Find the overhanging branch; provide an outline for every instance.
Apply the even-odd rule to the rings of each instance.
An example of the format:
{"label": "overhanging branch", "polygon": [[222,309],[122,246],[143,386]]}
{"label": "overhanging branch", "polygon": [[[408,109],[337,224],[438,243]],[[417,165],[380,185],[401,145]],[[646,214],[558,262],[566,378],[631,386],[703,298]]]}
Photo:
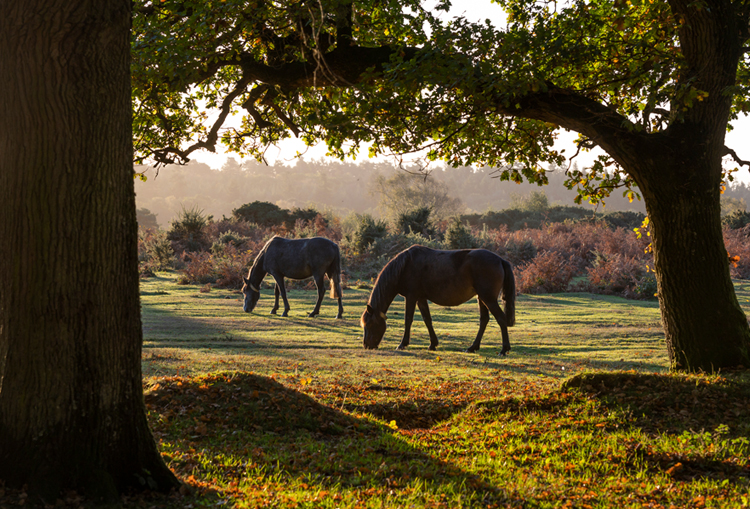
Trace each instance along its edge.
{"label": "overhanging branch", "polygon": [[723,156],[729,156],[737,163],[741,166],[749,166],[750,168],[750,161],[746,161],[741,159],[736,153],[734,150],[730,148],[725,146]]}

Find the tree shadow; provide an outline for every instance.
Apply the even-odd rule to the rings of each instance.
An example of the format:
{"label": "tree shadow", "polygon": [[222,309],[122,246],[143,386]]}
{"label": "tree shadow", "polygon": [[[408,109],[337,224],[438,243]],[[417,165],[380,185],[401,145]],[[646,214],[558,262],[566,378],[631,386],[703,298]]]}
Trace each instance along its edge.
{"label": "tree shadow", "polygon": [[[438,494],[443,484],[450,484],[450,490],[465,490],[467,498],[475,503],[498,505],[509,501],[510,495],[480,477],[414,448],[393,429],[377,422],[319,402],[305,394],[285,386],[271,378],[247,373],[234,372],[191,378],[175,377],[159,379],[146,393],[145,399],[152,428],[157,439],[173,444],[170,467],[183,479],[221,474],[225,479],[239,481],[261,474],[274,476],[283,483],[294,482],[314,483],[320,488],[330,489],[339,486],[348,489],[366,488],[391,492],[403,488],[418,479],[424,481],[424,492]],[[221,465],[211,458],[233,458]],[[391,390],[386,385],[371,390]],[[201,461],[194,456],[200,450]]]}
{"label": "tree shadow", "polygon": [[640,459],[655,470],[668,471],[676,480],[690,480],[701,477],[734,480],[741,478],[750,479],[750,462],[740,464],[722,459],[722,449],[747,446],[750,435],[750,379],[746,373],[728,377],[714,377],[668,374],[620,373],[579,374],[565,381],[561,387],[562,391],[577,389],[601,402],[605,410],[626,415],[632,426],[653,437],[673,436],[700,446],[705,453],[698,455],[669,454],[633,441],[629,446],[632,454],[631,460]]}

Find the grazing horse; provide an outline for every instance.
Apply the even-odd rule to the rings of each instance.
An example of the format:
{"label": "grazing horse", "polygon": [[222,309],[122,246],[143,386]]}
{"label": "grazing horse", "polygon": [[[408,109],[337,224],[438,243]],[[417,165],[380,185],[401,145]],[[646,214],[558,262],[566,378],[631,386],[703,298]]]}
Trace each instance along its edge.
{"label": "grazing horse", "polygon": [[244,311],[249,313],[255,308],[260,296],[260,284],[267,273],[272,275],[275,281],[275,304],[270,313],[275,315],[279,307],[279,294],[283,298],[284,308],[282,316],[286,317],[290,308],[284,283],[284,277],[299,280],[312,276],[316,283],[318,295],[316,306],[308,317],[313,317],[319,314],[320,306],[325,292],[324,283],[324,274],[329,275],[331,298],[338,298],[338,313],[336,318],[342,318],[343,312],[340,278],[341,265],[339,249],[337,244],[325,238],[319,237],[300,239],[290,239],[274,236],[262,249],[254,261],[247,278],[243,277]]}
{"label": "grazing horse", "polygon": [[[403,251],[390,260],[379,274],[360,322],[364,330],[364,349],[376,349],[383,338],[386,328],[386,313],[393,300],[399,294],[405,297],[405,326],[403,338],[397,349],[405,349],[410,343],[410,330],[417,305],[430,335],[430,350],[435,350],[438,344],[428,306],[428,300],[442,306],[456,306],[467,301],[476,295],[478,299],[480,318],[479,330],[473,343],[466,351],[471,353],[479,350],[481,340],[492,313],[501,329],[503,342],[501,356],[511,350],[507,328],[515,324],[515,282],[510,263],[486,249],[436,250],[416,245]],[[500,309],[498,298],[501,292],[505,305],[505,313]]]}

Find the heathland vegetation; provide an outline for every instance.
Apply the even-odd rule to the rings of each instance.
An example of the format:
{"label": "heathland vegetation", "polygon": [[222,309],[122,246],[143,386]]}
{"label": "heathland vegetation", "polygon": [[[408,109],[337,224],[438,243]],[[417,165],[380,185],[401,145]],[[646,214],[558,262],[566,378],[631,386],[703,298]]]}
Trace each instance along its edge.
{"label": "heathland vegetation", "polygon": [[[515,267],[518,290],[522,293],[540,293],[578,291],[617,295],[635,299],[654,299],[657,291],[653,268],[648,221],[642,213],[632,211],[599,213],[579,207],[552,205],[544,192],[534,191],[524,196],[514,195],[507,209],[461,214],[449,188],[439,181],[406,194],[401,177],[379,178],[380,192],[371,195],[380,214],[350,212],[342,216],[331,210],[312,206],[284,208],[268,201],[258,200],[235,207],[230,216],[217,219],[197,207],[183,208],[167,229],[141,228],[140,257],[144,274],[166,269],[178,270],[182,282],[236,289],[262,246],[273,234],[293,238],[323,236],[339,243],[343,258],[343,280],[345,285],[367,285],[391,257],[414,243],[442,249],[487,248],[508,259]],[[750,273],[750,248],[744,198],[729,198],[725,218],[725,243],[731,258],[733,277],[746,278]],[[141,209],[142,222],[153,225],[153,215]],[[441,209],[435,203],[453,205]]]}

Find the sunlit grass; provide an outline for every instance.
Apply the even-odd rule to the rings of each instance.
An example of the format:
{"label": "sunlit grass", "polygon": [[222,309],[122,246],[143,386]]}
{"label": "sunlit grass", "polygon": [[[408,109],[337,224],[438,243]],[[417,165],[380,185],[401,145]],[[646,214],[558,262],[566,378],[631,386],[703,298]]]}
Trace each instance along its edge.
{"label": "sunlit grass", "polygon": [[[313,507],[739,507],[750,505],[750,378],[744,373],[699,376],[669,375],[657,304],[586,294],[520,296],[509,356],[501,359],[498,326],[489,326],[479,354],[463,354],[479,326],[475,301],[450,309],[433,308],[434,325],[441,342],[438,352],[427,352],[428,336],[417,314],[411,346],[406,352],[394,351],[403,331],[402,303],[396,301],[389,311],[389,329],[379,351],[363,351],[358,320],[369,290],[345,289],[345,319],[335,321],[336,305],[327,295],[319,318],[305,316],[314,303],[314,291],[290,291],[291,312],[288,318],[266,315],[272,304],[272,290],[265,289],[255,313],[243,313],[238,293],[214,289],[202,294],[196,286],[176,286],[167,273],[143,282],[144,368],[150,422],[168,464],[194,490],[195,496],[158,501],[162,506]],[[738,297],[747,306],[749,285],[738,285]]]}

